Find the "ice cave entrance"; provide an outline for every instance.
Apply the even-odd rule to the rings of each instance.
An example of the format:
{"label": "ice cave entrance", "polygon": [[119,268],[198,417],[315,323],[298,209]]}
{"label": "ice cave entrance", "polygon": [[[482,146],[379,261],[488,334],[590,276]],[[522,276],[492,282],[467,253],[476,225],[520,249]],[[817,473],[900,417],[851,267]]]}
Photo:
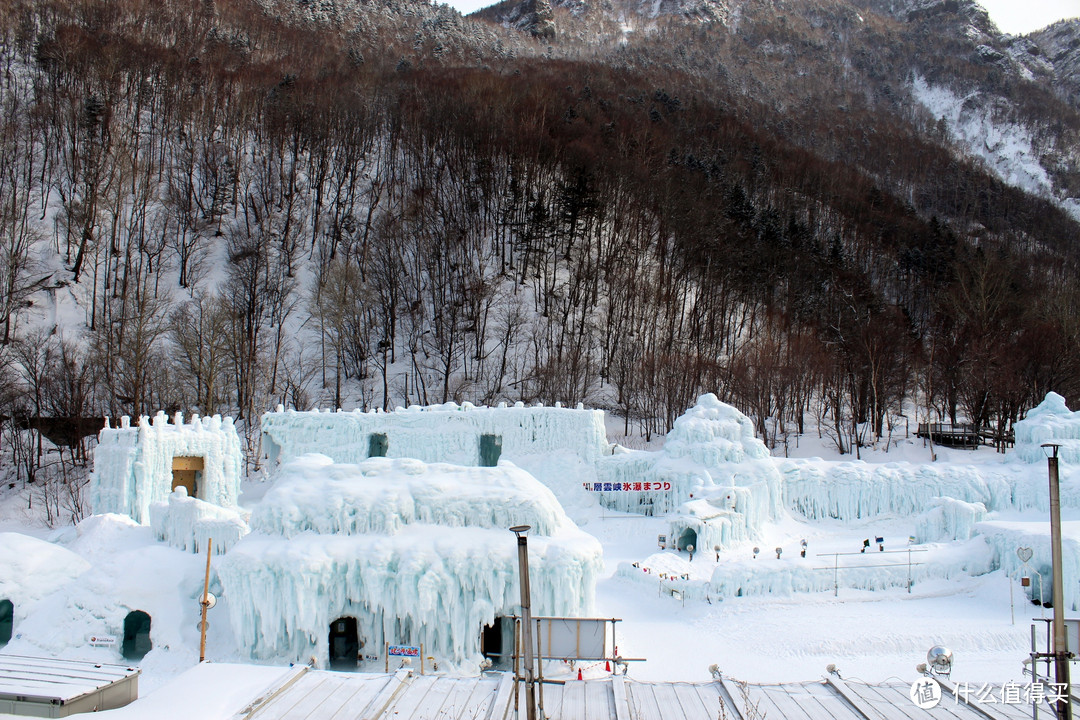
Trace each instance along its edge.
{"label": "ice cave entrance", "polygon": [[486,434],[480,435],[480,444],[479,451],[481,467],[496,467],[501,454],[502,444],[502,439],[501,435]]}
{"label": "ice cave entrance", "polygon": [[189,497],[199,497],[198,491],[201,483],[205,462],[204,457],[194,456],[175,456],[172,462],[172,491],[181,486],[186,488]]}
{"label": "ice cave entrance", "polygon": [[386,434],[382,433],[372,433],[369,438],[369,444],[368,457],[386,457],[388,450],[388,438]]}
{"label": "ice cave entrance", "polygon": [[350,617],[343,617],[335,620],[330,624],[329,641],[329,665],[332,670],[355,670],[361,645],[358,634],[356,618]]}
{"label": "ice cave entrance", "polygon": [[0,601],[0,647],[4,646],[11,640],[13,633],[13,615],[14,607],[12,601],[4,599]]}
{"label": "ice cave entrance", "polygon": [[496,617],[492,625],[484,625],[481,631],[481,652],[483,656],[491,661],[493,669],[506,669],[510,667],[512,656],[511,650],[513,644],[514,622],[512,618]]}
{"label": "ice cave entrance", "polygon": [[135,610],[128,614],[124,622],[124,633],[122,647],[122,656],[129,660],[141,660],[153,647],[150,639],[151,619],[150,615],[140,610]]}
{"label": "ice cave entrance", "polygon": [[696,531],[690,528],[686,528],[681,534],[678,539],[677,548],[681,551],[692,545],[696,549],[698,546],[698,536]]}

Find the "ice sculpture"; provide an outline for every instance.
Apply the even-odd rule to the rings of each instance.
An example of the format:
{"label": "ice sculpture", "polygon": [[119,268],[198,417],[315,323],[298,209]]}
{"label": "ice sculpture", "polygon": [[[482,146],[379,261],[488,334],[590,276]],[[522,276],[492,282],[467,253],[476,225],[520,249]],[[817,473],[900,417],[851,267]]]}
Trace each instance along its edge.
{"label": "ice sculpture", "polygon": [[223,554],[250,531],[239,510],[220,507],[188,496],[185,487],[178,487],[169,495],[167,502],[150,504],[150,524],[156,538],[178,548],[198,554],[205,549],[208,540],[213,540],[212,551],[216,554]]}
{"label": "ice sculpture", "polygon": [[1028,463],[1046,463],[1047,455],[1041,444],[1050,443],[1059,445],[1059,456],[1062,463],[1073,464],[1080,464],[1080,412],[1073,412],[1069,410],[1063,397],[1057,393],[1049,392],[1041,403],[1030,411],[1025,418],[1014,425],[1015,445],[1009,456]]}
{"label": "ice sculpture", "polygon": [[500,617],[516,615],[519,609],[516,544],[508,526],[530,524],[529,542],[534,613],[577,616],[590,611],[602,562],[600,544],[571,523],[551,491],[530,475],[507,461],[494,468],[425,463],[417,460],[374,458],[355,464],[335,463],[326,456],[308,455],[281,466],[277,480],[251,517],[252,531],[217,564],[239,646],[255,658],[299,660],[329,656],[328,627],[337,618],[354,618],[362,654],[382,655],[384,643],[424,645],[425,653],[463,668],[480,662],[480,630]]}
{"label": "ice sculpture", "polygon": [[[624,511],[658,515],[678,513],[672,524],[672,534],[677,538],[688,532],[696,533],[700,548],[727,547],[732,543],[753,537],[765,521],[778,518],[783,513],[781,476],[765,445],[756,437],[750,419],[711,393],[698,398],[697,403],[674,423],[662,450],[657,452],[625,452],[599,459],[595,465],[600,499],[605,506]],[[657,485],[664,489],[660,492],[647,489]],[[619,490],[606,491],[608,486]]]}
{"label": "ice sculpture", "polygon": [[[932,507],[933,497],[948,497],[968,503],[982,503],[988,511],[1008,509],[1044,509],[1049,505],[1045,479],[1035,478],[1023,466],[995,465],[915,464],[906,462],[875,464],[860,461],[844,462],[793,459],[780,462],[787,507],[809,519],[833,519],[852,520],[888,514],[906,516],[918,515]],[[1075,504],[1080,498],[1063,498],[1063,504]]]}

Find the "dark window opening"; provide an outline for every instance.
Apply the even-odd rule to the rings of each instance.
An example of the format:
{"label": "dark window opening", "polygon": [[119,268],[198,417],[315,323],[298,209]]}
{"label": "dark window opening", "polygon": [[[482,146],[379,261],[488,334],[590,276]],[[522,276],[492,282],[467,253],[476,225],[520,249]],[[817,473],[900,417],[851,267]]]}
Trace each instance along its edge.
{"label": "dark window opening", "polygon": [[13,619],[14,609],[12,601],[4,599],[0,601],[0,647],[4,646],[11,640],[13,633],[14,617]]}
{"label": "dark window opening", "polygon": [[129,660],[140,660],[153,648],[150,637],[151,623],[151,616],[140,610],[135,610],[128,614],[124,622],[124,633],[122,647],[122,656]]}
{"label": "dark window opening", "polygon": [[480,467],[493,467],[497,466],[502,447],[502,437],[497,435],[485,434],[480,436]]}
{"label": "dark window opening", "polygon": [[386,457],[388,450],[388,439],[386,434],[380,433],[372,433],[369,438],[369,446],[368,457]]}

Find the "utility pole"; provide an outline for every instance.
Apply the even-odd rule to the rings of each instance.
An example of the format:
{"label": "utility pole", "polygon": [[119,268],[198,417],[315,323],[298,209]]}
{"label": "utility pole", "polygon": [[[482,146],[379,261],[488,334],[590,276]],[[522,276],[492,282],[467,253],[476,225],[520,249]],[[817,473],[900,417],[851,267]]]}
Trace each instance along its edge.
{"label": "utility pole", "polygon": [[530,593],[527,541],[526,534],[530,528],[527,524],[509,528],[517,537],[519,568],[519,578],[522,618],[522,640],[524,647],[524,663],[525,697],[527,720],[537,720],[536,706],[534,657],[532,641],[532,622],[530,606]]}
{"label": "utility pole", "polygon": [[200,598],[201,614],[201,622],[199,623],[200,635],[200,663],[205,661],[206,638],[207,622],[207,609],[212,606],[209,593],[209,581],[212,545],[212,538],[208,538],[207,545],[207,555],[206,568],[204,582],[204,592]]}
{"label": "utility pole", "polygon": [[1053,642],[1053,651],[1055,662],[1057,690],[1065,696],[1057,702],[1057,715],[1060,720],[1072,720],[1071,698],[1071,690],[1069,682],[1069,654],[1066,648],[1066,634],[1064,618],[1063,567],[1060,511],[1058,454],[1059,444],[1047,443],[1040,447],[1049,448],[1053,451],[1048,457],[1050,509],[1052,564]]}

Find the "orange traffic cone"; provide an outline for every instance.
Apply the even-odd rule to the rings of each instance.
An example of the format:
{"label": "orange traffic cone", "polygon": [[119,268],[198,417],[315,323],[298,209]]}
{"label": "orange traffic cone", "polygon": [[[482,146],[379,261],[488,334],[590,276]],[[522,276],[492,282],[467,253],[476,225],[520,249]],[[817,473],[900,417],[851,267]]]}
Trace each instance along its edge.
{"label": "orange traffic cone", "polygon": [[582,671],[579,667],[577,674],[577,680],[581,681],[583,679],[582,675]]}

